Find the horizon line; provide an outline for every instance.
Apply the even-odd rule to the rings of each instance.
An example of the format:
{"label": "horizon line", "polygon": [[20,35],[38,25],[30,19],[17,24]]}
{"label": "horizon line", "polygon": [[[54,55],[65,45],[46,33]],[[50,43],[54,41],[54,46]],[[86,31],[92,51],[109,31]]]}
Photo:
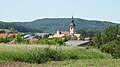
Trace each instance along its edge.
{"label": "horizon line", "polygon": [[[47,17],[45,18],[38,18],[30,20],[17,21],[10,21],[0,20],[2,22],[6,22],[10,23],[15,22],[30,22],[41,19],[67,19],[68,18],[69,19],[73,17]],[[113,21],[107,20],[94,19],[89,19],[77,17],[72,16],[76,19],[80,19],[92,21],[101,21],[105,22],[103,21],[110,22],[120,24],[120,22]]]}

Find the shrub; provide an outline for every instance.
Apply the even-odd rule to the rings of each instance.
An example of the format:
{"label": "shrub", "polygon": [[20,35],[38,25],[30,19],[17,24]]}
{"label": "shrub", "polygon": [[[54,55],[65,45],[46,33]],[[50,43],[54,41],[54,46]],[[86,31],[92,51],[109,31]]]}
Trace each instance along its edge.
{"label": "shrub", "polygon": [[120,41],[115,40],[115,41],[108,42],[107,44],[102,45],[100,49],[101,49],[102,52],[105,52],[110,54],[115,58],[120,58]]}
{"label": "shrub", "polygon": [[1,37],[0,39],[0,43],[6,43],[10,42],[9,38],[8,37],[4,38]]}
{"label": "shrub", "polygon": [[22,38],[22,34],[21,33],[17,33],[17,34],[14,40],[14,43],[22,43],[23,39]]}

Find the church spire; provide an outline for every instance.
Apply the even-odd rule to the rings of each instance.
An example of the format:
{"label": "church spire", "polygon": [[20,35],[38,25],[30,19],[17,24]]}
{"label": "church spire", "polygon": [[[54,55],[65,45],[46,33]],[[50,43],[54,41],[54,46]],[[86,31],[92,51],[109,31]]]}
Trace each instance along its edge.
{"label": "church spire", "polygon": [[74,19],[72,15],[71,23],[74,23]]}
{"label": "church spire", "polygon": [[73,15],[72,17],[70,26],[75,26],[74,21]]}

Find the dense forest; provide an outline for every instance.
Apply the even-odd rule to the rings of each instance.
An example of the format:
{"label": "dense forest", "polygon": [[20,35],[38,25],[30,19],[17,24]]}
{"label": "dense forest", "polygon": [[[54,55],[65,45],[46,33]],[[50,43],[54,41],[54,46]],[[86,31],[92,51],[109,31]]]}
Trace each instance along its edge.
{"label": "dense forest", "polygon": [[8,30],[15,29],[16,31],[23,32],[43,32],[40,30],[38,30],[34,28],[31,28],[25,27],[16,23],[10,23],[4,22],[0,22],[0,29],[10,29]]}
{"label": "dense forest", "polygon": [[[34,21],[24,23],[20,23],[20,22],[16,24],[19,24],[25,27],[33,28],[41,30],[45,32],[56,32],[57,28],[58,29],[61,31],[68,31],[69,30],[69,26],[71,21],[71,18],[47,18],[43,19],[38,19]],[[99,31],[104,30],[107,26],[111,25],[115,25],[115,23],[104,21],[100,21],[86,20],[78,18],[76,18],[74,19],[76,26],[76,30],[80,30],[81,29],[89,31],[94,30],[94,31],[99,30]]]}
{"label": "dense forest", "polygon": [[[14,28],[19,31],[24,32],[42,32],[40,31],[47,32],[54,32],[58,29],[61,31],[68,31],[69,29],[69,25],[71,21],[71,18],[46,18],[42,19],[38,19],[34,21],[28,22],[14,22],[8,23],[4,22],[0,22],[0,29],[3,29]],[[107,26],[112,25],[116,25],[115,23],[104,21],[89,20],[88,20],[77,18],[73,19],[75,20],[76,28],[76,30],[78,30],[82,29],[87,31],[91,31],[91,30],[95,31],[99,31],[104,30]]]}

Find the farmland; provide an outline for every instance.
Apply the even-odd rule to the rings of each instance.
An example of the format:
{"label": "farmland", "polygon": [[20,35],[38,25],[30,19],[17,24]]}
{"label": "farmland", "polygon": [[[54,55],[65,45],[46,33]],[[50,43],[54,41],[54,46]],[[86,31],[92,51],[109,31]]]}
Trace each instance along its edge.
{"label": "farmland", "polygon": [[78,47],[64,46],[57,46],[41,45],[36,45],[20,44],[0,44],[1,48],[0,46],[0,58],[1,62],[0,60],[1,65],[5,66],[4,65],[4,64],[7,65],[15,65],[22,66],[20,65],[27,66],[25,65],[30,66],[28,65],[36,67],[37,66],[41,66],[41,65],[46,67],[50,67],[48,66],[51,65],[62,67],[60,66],[64,67],[68,67],[75,66],[73,67],[77,66],[75,67],[82,66],[88,66],[86,65],[94,66],[98,66],[96,65],[101,66],[101,65],[104,66],[109,66],[108,63],[111,65],[112,62],[112,65],[116,65],[116,66],[120,65],[119,61],[120,61],[119,59],[112,59],[112,56],[108,54],[103,53],[96,49],[87,49]]}

